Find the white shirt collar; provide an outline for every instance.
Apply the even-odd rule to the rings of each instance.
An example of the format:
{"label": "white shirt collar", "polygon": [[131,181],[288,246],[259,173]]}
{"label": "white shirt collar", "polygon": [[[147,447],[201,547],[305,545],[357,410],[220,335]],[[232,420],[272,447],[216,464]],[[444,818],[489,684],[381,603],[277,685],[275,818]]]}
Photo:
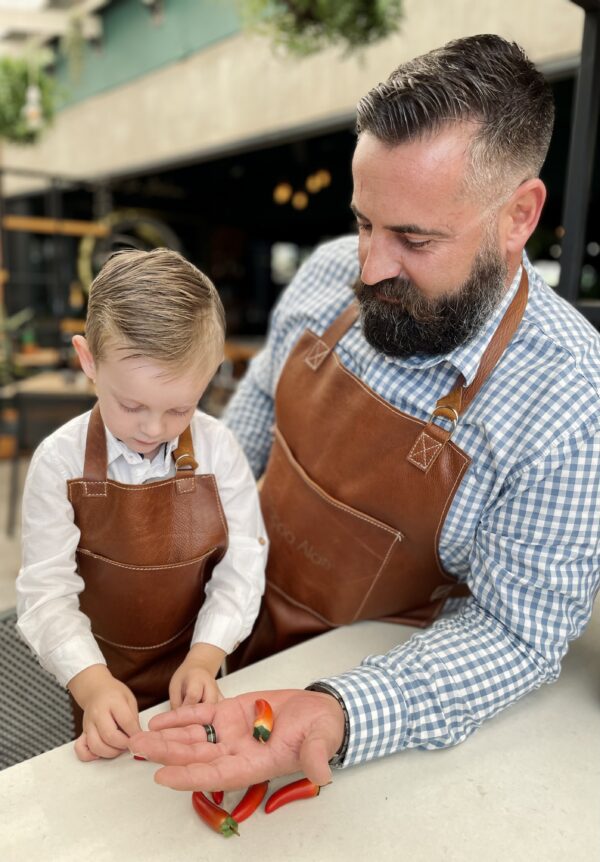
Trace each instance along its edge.
{"label": "white shirt collar", "polygon": [[121,457],[130,465],[137,466],[146,461],[147,466],[152,468],[154,475],[165,475],[169,472],[172,461],[171,454],[176,447],[178,442],[178,437],[161,445],[153,459],[149,462],[145,459],[139,453],[132,450],[123,442],[114,436],[110,430],[105,426],[107,445],[107,465],[109,465]]}

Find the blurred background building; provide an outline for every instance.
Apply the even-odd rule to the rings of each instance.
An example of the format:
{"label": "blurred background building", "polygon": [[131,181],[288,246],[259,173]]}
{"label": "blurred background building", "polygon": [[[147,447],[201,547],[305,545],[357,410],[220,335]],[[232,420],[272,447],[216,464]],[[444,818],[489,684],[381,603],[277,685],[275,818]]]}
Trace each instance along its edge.
{"label": "blurred background building", "polygon": [[[547,277],[556,284],[561,246],[561,221],[574,87],[582,41],[584,10],[569,0],[446,0],[404,0],[398,32],[357,52],[334,46],[301,58],[275,46],[271,38],[243,30],[237,0],[4,0],[0,4],[0,53],[26,57],[43,48],[47,53],[43,70],[56,81],[57,116],[33,146],[4,143],[1,155],[4,215],[94,222],[86,234],[49,232],[47,224],[17,220],[24,229],[3,231],[4,301],[8,316],[32,308],[35,317],[19,331],[30,354],[33,346],[55,348],[68,342],[71,329],[63,322],[84,317],[87,285],[110,249],[126,243],[146,247],[161,244],[176,247],[213,277],[225,302],[230,335],[261,336],[277,295],[312,248],[323,239],[354,230],[350,209],[354,108],[359,97],[402,61],[458,36],[494,31],[519,42],[552,82],[557,104],[557,126],[544,174],[550,194],[541,225],[529,245],[532,258],[546,260]],[[598,269],[600,235],[597,176],[591,198],[582,289],[587,296],[599,296]]]}

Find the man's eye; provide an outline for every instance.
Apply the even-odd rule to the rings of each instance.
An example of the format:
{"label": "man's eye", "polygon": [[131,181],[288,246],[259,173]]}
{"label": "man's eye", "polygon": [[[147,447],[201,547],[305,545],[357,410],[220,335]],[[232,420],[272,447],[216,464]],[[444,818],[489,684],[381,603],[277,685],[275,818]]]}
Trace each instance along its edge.
{"label": "man's eye", "polygon": [[371,230],[371,226],[372,225],[359,222],[357,222],[357,228],[359,232],[367,232]]}
{"label": "man's eye", "polygon": [[412,250],[417,250],[426,247],[431,244],[432,240],[414,241],[410,240],[404,236],[403,242],[406,247]]}

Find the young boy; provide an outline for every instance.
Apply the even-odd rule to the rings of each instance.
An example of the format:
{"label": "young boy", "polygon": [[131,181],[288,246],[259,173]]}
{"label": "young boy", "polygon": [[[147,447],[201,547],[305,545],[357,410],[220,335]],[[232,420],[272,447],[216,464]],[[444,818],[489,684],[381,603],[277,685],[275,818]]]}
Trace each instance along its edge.
{"label": "young boy", "polygon": [[257,615],[264,584],[267,543],[255,485],[247,462],[231,433],[218,421],[195,408],[223,357],[224,312],[215,287],[203,274],[173,250],[159,249],[150,252],[122,251],[111,257],[91,285],[85,337],[74,336],[73,344],[85,374],[94,382],[98,400],[93,410],[66,423],[38,446],[30,465],[23,495],[23,564],[17,580],[18,629],[48,671],[69,689],[84,731],[74,746],[81,760],[116,756],[126,749],[128,736],[139,730],[138,711],[170,697],[171,706],[221,699],[215,678],[225,656],[248,635]]}

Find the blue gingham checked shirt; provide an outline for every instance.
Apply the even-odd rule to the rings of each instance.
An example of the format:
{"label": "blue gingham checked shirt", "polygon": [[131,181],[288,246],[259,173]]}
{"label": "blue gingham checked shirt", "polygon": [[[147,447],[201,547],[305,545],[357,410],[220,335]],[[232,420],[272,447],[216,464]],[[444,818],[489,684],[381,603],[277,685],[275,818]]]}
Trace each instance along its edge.
{"label": "blue gingham checked shirt", "polygon": [[[543,282],[524,255],[523,262],[529,276],[529,303],[518,330],[494,372],[458,424],[452,440],[473,459],[448,512],[438,547],[444,569],[469,585],[473,598],[447,603],[445,614],[434,624],[384,655],[367,656],[359,667],[324,681],[340,693],[349,712],[350,732],[344,767],[413,746],[430,749],[458,744],[487,719],[543,683],[556,680],[569,641],[579,636],[588,621],[599,584],[600,482],[600,336],[586,320]],[[351,286],[359,272],[356,237],[345,237],[322,246],[302,267],[275,307],[265,350],[254,359],[224,418],[237,435],[257,476],[263,472],[270,449],[274,387],[286,358],[306,326],[320,335],[352,298]],[[343,364],[394,407],[427,421],[437,399],[451,389],[460,371],[469,385],[492,334],[518,287],[520,269],[495,314],[476,339],[442,357],[387,358],[368,345],[357,322],[335,348]]]}

